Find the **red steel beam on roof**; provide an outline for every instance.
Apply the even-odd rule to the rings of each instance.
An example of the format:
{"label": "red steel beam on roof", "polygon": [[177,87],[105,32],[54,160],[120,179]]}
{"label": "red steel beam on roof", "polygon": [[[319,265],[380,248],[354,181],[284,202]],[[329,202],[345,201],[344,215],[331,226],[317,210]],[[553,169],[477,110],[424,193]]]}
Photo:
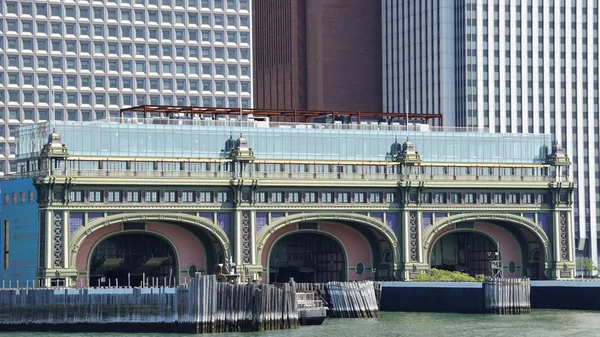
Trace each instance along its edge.
{"label": "red steel beam on roof", "polygon": [[408,118],[429,120],[434,119],[439,120],[440,125],[443,125],[443,118],[442,114],[423,114],[413,113],[409,114],[401,113],[375,112],[339,111],[301,110],[254,109],[244,108],[240,109],[236,108],[201,107],[185,106],[144,105],[143,105],[120,109],[120,115],[123,116],[123,113],[143,113],[146,118],[148,113],[157,113],[169,115],[175,113],[183,113],[195,115],[205,114],[216,115],[239,115],[241,110],[241,115],[246,115],[251,114],[259,116],[282,117],[292,117],[294,121],[301,119],[332,116],[332,123],[336,116],[356,116],[359,122],[364,118],[373,117],[405,119]]}

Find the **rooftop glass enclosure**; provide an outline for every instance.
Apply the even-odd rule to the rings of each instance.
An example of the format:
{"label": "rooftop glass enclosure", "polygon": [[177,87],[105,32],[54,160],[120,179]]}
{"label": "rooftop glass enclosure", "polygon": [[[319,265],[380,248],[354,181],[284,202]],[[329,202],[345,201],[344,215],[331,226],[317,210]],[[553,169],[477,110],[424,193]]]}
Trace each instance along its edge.
{"label": "rooftop glass enclosure", "polygon": [[543,163],[547,152],[551,149],[553,137],[547,134],[502,134],[470,132],[444,132],[391,130],[339,129],[334,126],[322,127],[308,124],[284,125],[277,127],[275,122],[266,127],[256,127],[244,122],[208,125],[168,125],[145,123],[126,124],[122,123],[78,122],[52,121],[23,126],[19,129],[16,141],[18,160],[36,156],[42,148],[53,129],[58,132],[71,155],[86,156],[98,156],[200,158],[215,158],[224,157],[222,150],[230,137],[237,138],[242,134],[247,140],[257,159],[367,161],[380,161],[389,160],[390,146],[397,140],[400,144],[409,138],[424,161],[433,162],[506,163]]}

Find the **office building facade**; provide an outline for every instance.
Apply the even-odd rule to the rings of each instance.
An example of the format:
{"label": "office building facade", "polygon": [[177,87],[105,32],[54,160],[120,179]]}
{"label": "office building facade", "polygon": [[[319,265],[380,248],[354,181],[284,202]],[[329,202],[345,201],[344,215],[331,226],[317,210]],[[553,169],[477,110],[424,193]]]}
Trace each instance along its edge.
{"label": "office building facade", "polygon": [[358,111],[381,112],[381,7],[377,1],[367,0],[324,0],[254,0],[253,9],[254,59],[255,107],[263,109],[281,109]]}
{"label": "office building facade", "polygon": [[575,226],[577,255],[592,257],[597,265],[598,261],[599,184],[599,146],[598,37],[598,2],[594,0],[562,0],[558,1],[524,0],[397,1],[383,0],[384,109],[395,112],[404,111],[430,113],[443,113],[445,124],[486,128],[492,133],[552,133],[572,157],[573,164],[568,172],[579,185],[575,194]]}
{"label": "office building facade", "polygon": [[0,138],[0,172],[14,172],[15,134],[17,126],[46,120],[71,121],[83,121],[106,118],[119,112],[119,108],[143,104],[153,104],[234,107],[251,107],[253,103],[252,91],[251,24],[251,0],[130,0],[99,2],[67,2],[54,1],[4,1],[0,6]]}

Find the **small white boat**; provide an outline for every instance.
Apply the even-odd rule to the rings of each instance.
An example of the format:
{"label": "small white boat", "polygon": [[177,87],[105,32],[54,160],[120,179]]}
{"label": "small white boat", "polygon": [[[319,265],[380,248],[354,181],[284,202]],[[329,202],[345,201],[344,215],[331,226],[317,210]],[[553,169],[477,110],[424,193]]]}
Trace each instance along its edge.
{"label": "small white boat", "polygon": [[324,304],[322,300],[318,299],[315,292],[297,292],[296,297],[298,309],[298,313],[299,319],[301,325],[321,325],[324,321],[327,316],[327,308]]}

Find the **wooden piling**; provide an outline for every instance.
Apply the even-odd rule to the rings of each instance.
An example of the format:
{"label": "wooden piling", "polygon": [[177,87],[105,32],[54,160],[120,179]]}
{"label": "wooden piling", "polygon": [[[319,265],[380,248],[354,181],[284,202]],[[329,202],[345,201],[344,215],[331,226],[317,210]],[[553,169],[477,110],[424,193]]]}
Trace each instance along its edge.
{"label": "wooden piling", "polygon": [[[0,331],[26,330],[35,331],[76,331],[89,332],[94,331],[175,332],[200,333],[262,331],[299,328],[295,292],[288,283],[283,288],[271,285],[219,283],[214,275],[194,277],[189,284],[182,285],[176,288],[160,287],[149,287],[143,282],[140,288],[55,288],[0,289]],[[158,284],[149,278],[149,284]]]}
{"label": "wooden piling", "polygon": [[485,308],[488,313],[510,315],[531,314],[530,293],[530,280],[527,278],[515,278],[511,279],[499,278],[486,278],[484,283],[485,301]]}

